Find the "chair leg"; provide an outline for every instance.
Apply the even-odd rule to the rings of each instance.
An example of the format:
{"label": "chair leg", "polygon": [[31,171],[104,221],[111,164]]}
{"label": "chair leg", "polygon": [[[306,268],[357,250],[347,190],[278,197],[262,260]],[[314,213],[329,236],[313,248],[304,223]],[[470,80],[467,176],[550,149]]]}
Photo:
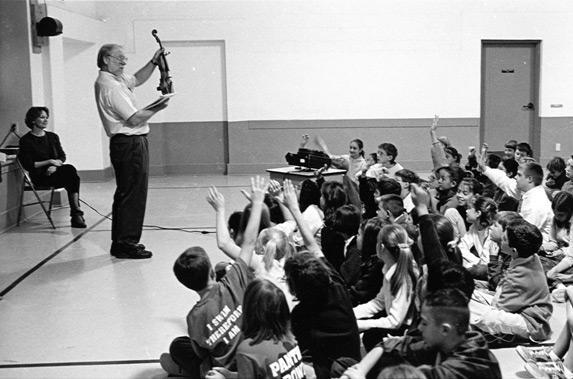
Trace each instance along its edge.
{"label": "chair leg", "polygon": [[48,215],[52,216],[51,215],[52,208],[53,204],[53,201],[55,190],[56,189],[52,188],[50,193],[50,197],[48,209]]}
{"label": "chair leg", "polygon": [[18,227],[20,224],[20,223],[22,212],[24,206],[23,204],[25,189],[25,182],[23,182],[20,194],[20,198],[18,210],[17,225]]}
{"label": "chair leg", "polygon": [[31,188],[34,194],[37,199],[39,204],[42,208],[50,223],[53,229],[57,229],[56,228],[53,222],[50,214],[46,208],[46,207],[44,204],[44,203],[37,192],[32,186]]}

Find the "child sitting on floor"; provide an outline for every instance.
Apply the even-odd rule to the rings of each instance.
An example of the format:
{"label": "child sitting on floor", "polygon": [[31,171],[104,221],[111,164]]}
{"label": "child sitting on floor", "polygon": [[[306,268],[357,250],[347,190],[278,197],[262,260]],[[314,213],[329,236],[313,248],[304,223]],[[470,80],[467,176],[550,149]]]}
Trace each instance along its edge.
{"label": "child sitting on floor", "polygon": [[405,229],[399,225],[392,224],[383,227],[378,236],[377,254],[384,263],[383,271],[384,277],[383,284],[377,296],[367,303],[358,305],[353,310],[357,319],[359,330],[364,333],[363,338],[364,346],[368,352],[376,343],[389,334],[394,335],[402,334],[412,323],[414,316],[414,301],[413,290],[418,277],[418,268],[415,262],[408,242],[409,238]]}
{"label": "child sitting on floor", "polygon": [[485,339],[479,332],[468,331],[469,321],[469,312],[467,304],[467,299],[458,289],[443,289],[427,295],[422,308],[420,328],[423,337],[423,341],[410,337],[387,338],[373,349],[357,364],[347,369],[341,377],[346,379],[369,378],[375,378],[383,367],[407,362],[416,367],[428,378],[501,378],[501,373],[499,365],[493,354],[489,351]]}
{"label": "child sitting on floor", "polygon": [[249,267],[254,249],[266,190],[264,178],[251,179],[251,214],[243,236],[242,246],[237,259],[219,282],[215,281],[215,274],[208,256],[204,249],[198,246],[187,249],[176,261],[173,269],[176,277],[184,286],[196,292],[200,298],[187,315],[188,336],[178,337],[171,343],[170,352],[161,355],[160,362],[163,369],[171,375],[181,376],[202,377],[214,366],[230,368],[234,365],[235,352],[242,339],[240,326],[242,318],[242,305],[245,289],[252,279]]}
{"label": "child sitting on floor", "polygon": [[467,211],[467,219],[471,224],[468,231],[460,241],[458,245],[462,254],[464,266],[471,272],[475,279],[482,280],[487,280],[487,265],[489,262],[489,257],[493,242],[490,237],[490,226],[493,224],[497,210],[495,202],[491,198],[485,197],[478,197]]}
{"label": "child sitting on floor", "polygon": [[206,379],[261,378],[304,378],[304,369],[301,352],[293,335],[290,330],[290,313],[284,293],[271,282],[264,279],[256,279],[246,288],[243,304],[243,320],[241,328],[244,339],[239,345],[236,353],[237,371],[234,372],[222,367],[216,367],[207,374]]}
{"label": "child sitting on floor", "polygon": [[538,228],[523,219],[516,219],[508,225],[504,234],[502,244],[504,249],[509,249],[508,253],[513,257],[504,277],[499,282],[494,296],[476,289],[470,305],[472,315],[471,324],[481,330],[493,335],[508,335],[538,342],[546,340],[550,337],[551,333],[549,322],[553,310],[543,269],[537,253],[542,243],[542,235]]}
{"label": "child sitting on floor", "polygon": [[403,169],[399,170],[395,173],[395,180],[399,183],[401,187],[401,191],[400,196],[403,200],[404,207],[406,212],[410,213],[414,208],[414,204],[412,200],[412,196],[410,190],[410,185],[413,183],[418,185],[421,181],[420,177],[414,172],[407,169]]}
{"label": "child sitting on floor", "polygon": [[568,192],[573,194],[573,156],[567,160],[565,169],[566,175],[569,179],[563,186],[561,190],[564,191]]}
{"label": "child sitting on floor", "polygon": [[560,157],[553,157],[548,163],[546,167],[548,171],[548,173],[545,179],[544,186],[546,192],[550,200],[556,192],[561,190],[563,186],[569,179],[566,174],[566,163],[564,159]]}
{"label": "child sitting on floor", "polygon": [[[523,219],[517,212],[507,211],[497,212],[495,221],[490,228],[490,237],[496,246],[492,246],[489,251],[488,276],[488,281],[487,290],[495,291],[500,280],[505,274],[505,270],[508,268],[511,261],[511,256],[508,252],[511,250],[507,247],[507,241],[503,242],[503,236],[508,225],[516,219]],[[502,248],[502,243],[506,246]]]}
{"label": "child sitting on floor", "polygon": [[455,208],[450,208],[445,211],[444,216],[449,219],[454,227],[454,233],[456,241],[458,241],[464,236],[471,225],[471,223],[467,221],[466,214],[467,216],[467,210],[473,207],[474,199],[482,195],[483,191],[483,186],[476,178],[465,177],[458,187],[458,190],[456,195],[458,202],[458,206]]}

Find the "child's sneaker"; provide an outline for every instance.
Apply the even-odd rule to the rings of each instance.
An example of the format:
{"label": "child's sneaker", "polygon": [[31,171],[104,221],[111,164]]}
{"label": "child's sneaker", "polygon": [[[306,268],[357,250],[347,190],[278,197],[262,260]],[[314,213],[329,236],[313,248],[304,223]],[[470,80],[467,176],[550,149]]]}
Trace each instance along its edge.
{"label": "child's sneaker", "polygon": [[568,379],[564,372],[564,368],[561,362],[542,362],[528,361],[525,365],[526,371],[536,379]]}
{"label": "child's sneaker", "polygon": [[516,350],[519,355],[525,362],[529,361],[540,362],[551,362],[554,360],[550,356],[551,347],[528,347],[521,345],[516,347]]}
{"label": "child's sneaker", "polygon": [[175,376],[184,377],[189,377],[190,375],[180,366],[172,359],[169,353],[163,353],[160,357],[160,364],[164,371],[171,375]]}

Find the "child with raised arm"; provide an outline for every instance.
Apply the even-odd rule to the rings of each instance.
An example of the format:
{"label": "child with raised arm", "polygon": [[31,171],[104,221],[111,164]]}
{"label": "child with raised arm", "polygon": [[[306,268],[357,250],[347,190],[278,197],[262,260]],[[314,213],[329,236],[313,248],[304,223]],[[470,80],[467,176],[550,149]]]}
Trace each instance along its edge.
{"label": "child with raised arm", "polygon": [[534,225],[539,228],[543,235],[544,240],[548,242],[553,217],[553,213],[551,209],[551,204],[542,186],[543,176],[543,169],[537,162],[528,162],[519,165],[516,179],[511,179],[501,170],[488,168],[485,164],[488,146],[484,143],[481,155],[478,159],[479,170],[507,194],[521,201],[518,211],[523,218]]}
{"label": "child with raised arm", "polygon": [[335,155],[330,152],[325,142],[321,137],[317,136],[315,139],[315,143],[331,158],[333,166],[347,170],[346,176],[355,184],[358,185],[358,180],[356,175],[364,169],[367,168],[366,164],[363,141],[359,139],[351,140],[349,146],[349,154]]}
{"label": "child with raised arm", "polygon": [[386,339],[369,352],[360,362],[345,371],[340,379],[376,378],[382,368],[406,362],[416,367],[428,378],[502,378],[499,364],[495,357],[490,351],[484,338],[479,332],[468,331],[470,317],[466,297],[457,289],[448,288],[436,291],[427,295],[422,308],[419,328],[422,334],[422,342],[419,338],[409,336]]}
{"label": "child with raised arm", "polygon": [[285,262],[285,271],[288,285],[291,292],[299,302],[294,308],[291,315],[292,330],[299,344],[305,362],[310,362],[314,368],[317,378],[330,378],[330,368],[334,360],[340,357],[350,357],[354,359],[360,359],[360,341],[357,324],[352,309],[350,299],[343,280],[327,262],[300,212],[296,195],[292,183],[288,179],[283,182],[284,190],[283,203],[291,212],[298,225],[308,251],[296,254]]}
{"label": "child with raised arm", "polygon": [[209,258],[204,249],[198,246],[187,249],[176,261],[173,269],[176,277],[184,286],[196,292],[200,298],[187,315],[188,336],[178,337],[171,343],[170,352],[161,355],[160,362],[164,370],[172,375],[181,376],[202,377],[214,366],[231,368],[234,364],[235,352],[242,338],[240,327],[242,318],[242,305],[245,289],[252,279],[249,267],[255,245],[266,188],[264,178],[251,178],[251,199],[252,203],[251,216],[245,232],[240,252],[236,260],[226,274],[218,283],[215,279],[215,274]]}
{"label": "child with raised arm", "polygon": [[[295,246],[291,241],[287,232],[294,229],[296,224],[291,220],[292,225],[286,226],[282,224],[260,230],[255,247],[255,254],[252,258],[249,266],[254,273],[255,278],[263,278],[272,282],[284,292],[290,309],[294,307],[294,300],[288,289],[284,276],[284,261],[294,254],[295,250]],[[217,241],[218,245],[223,252],[232,259],[237,259],[240,252],[241,248],[234,244],[223,225],[225,218],[225,200],[223,196],[215,187],[209,189],[208,202],[213,207],[216,212],[217,224]],[[269,191],[276,194],[278,183],[271,181],[269,184]],[[290,212],[285,209],[291,219]],[[274,190],[270,188],[272,186]]]}

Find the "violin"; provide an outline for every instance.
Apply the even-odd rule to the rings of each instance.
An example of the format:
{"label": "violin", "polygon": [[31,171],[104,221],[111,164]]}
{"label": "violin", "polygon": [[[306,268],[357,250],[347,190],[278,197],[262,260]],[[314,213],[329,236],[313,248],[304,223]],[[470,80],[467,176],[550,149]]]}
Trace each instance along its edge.
{"label": "violin", "polygon": [[[161,75],[159,85],[156,90],[160,91],[164,95],[169,94],[174,92],[171,77],[169,74],[169,69],[168,64],[166,58],[167,53],[162,52],[159,57],[158,62],[158,67]],[[162,50],[163,48],[162,44],[157,34],[157,30],[153,28],[152,34],[156,40],[159,45]]]}

